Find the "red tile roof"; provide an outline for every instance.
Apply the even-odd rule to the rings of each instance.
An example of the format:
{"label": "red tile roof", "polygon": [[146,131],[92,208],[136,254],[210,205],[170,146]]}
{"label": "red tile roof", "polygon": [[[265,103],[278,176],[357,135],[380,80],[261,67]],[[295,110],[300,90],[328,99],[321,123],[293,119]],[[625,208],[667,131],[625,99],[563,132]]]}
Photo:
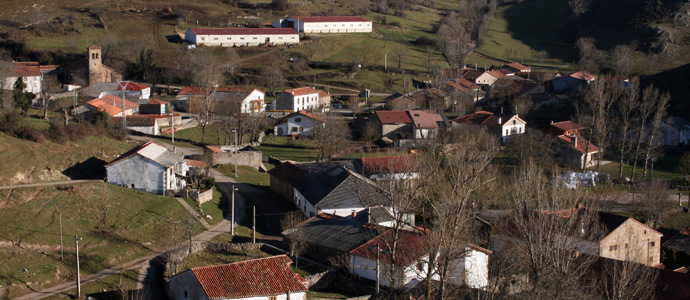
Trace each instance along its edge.
{"label": "red tile roof", "polygon": [[573,145],[572,140],[572,136],[568,135],[559,135],[558,138],[576,150],[583,154],[588,153],[593,153],[598,152],[598,147],[593,144],[588,142],[583,136],[578,133],[575,133],[577,145]]}
{"label": "red tile roof", "polygon": [[321,98],[330,97],[331,95],[327,93],[328,92],[322,90],[318,90],[319,98]]}
{"label": "red tile roof", "polygon": [[156,99],[152,99],[146,104],[169,104],[168,102],[161,100]]}
{"label": "red tile roof", "polygon": [[423,128],[439,128],[439,122],[444,122],[443,118],[438,112],[430,110],[410,110],[406,112],[408,113],[413,123],[416,127]]}
{"label": "red tile roof", "polygon": [[194,268],[190,270],[194,275],[209,299],[245,298],[261,296],[269,296],[289,293],[297,293],[306,292],[307,288],[303,285],[304,279],[289,268],[292,262],[285,254],[271,257],[251,260],[223,265]]}
{"label": "red tile roof", "polygon": [[[397,249],[395,266],[407,266],[417,261],[428,254],[427,248],[425,245],[425,240],[423,236],[419,234],[410,231],[402,230],[399,234],[399,239],[396,248]],[[380,251],[379,258],[382,263],[390,264],[392,261],[390,250],[387,244],[391,244],[393,235],[392,230],[387,230],[386,232],[350,251],[350,253],[356,256],[364,257],[369,259],[376,260],[377,250],[377,246]]]}
{"label": "red tile roof", "polygon": [[487,73],[495,78],[499,79],[500,78],[501,78],[505,76],[506,75],[499,71],[488,71]]}
{"label": "red tile roof", "polygon": [[[125,90],[130,91],[141,91],[150,87],[143,85],[134,82],[130,82],[125,86]],[[120,86],[119,84],[117,88],[118,91],[122,90],[122,85],[121,87],[122,82],[120,82]]]}
{"label": "red tile roof", "polygon": [[291,94],[294,96],[298,96],[319,93],[319,91],[314,89],[311,87],[302,87],[300,88],[290,89],[282,91],[285,93]]}
{"label": "red tile roof", "polygon": [[41,74],[40,68],[38,62],[15,62],[14,64],[15,68],[15,72],[14,76],[19,77],[24,77],[41,76],[42,72]]}
{"label": "red tile roof", "polygon": [[513,63],[507,64],[506,66],[519,72],[522,72],[531,70],[530,67],[528,67],[522,64],[515,62]]}
{"label": "red tile roof", "polygon": [[563,121],[561,122],[556,122],[549,125],[545,130],[543,130],[552,135],[562,135],[562,134],[577,130],[585,129],[585,127],[571,121]]}
{"label": "red tile roof", "polygon": [[372,22],[365,18],[358,16],[293,16],[292,18],[308,23],[319,22]]}
{"label": "red tile roof", "polygon": [[[122,98],[114,95],[106,95],[101,98],[97,98],[89,101],[86,103],[98,110],[106,112],[109,116],[114,116],[122,112]],[[125,106],[125,110],[129,110],[138,107],[139,105],[135,103],[128,100],[124,100]]]}
{"label": "red tile roof", "polygon": [[411,123],[412,121],[406,111],[376,111],[376,115],[377,115],[382,124],[390,124],[407,123]]}
{"label": "red tile roof", "polygon": [[291,28],[194,28],[189,30],[199,35],[282,35],[291,34],[298,35],[297,31]]}
{"label": "red tile roof", "polygon": [[590,81],[596,79],[596,76],[588,72],[584,71],[577,71],[579,72],[575,72],[568,75],[570,77],[582,80]]}
{"label": "red tile roof", "polygon": [[206,146],[206,148],[207,148],[213,152],[219,153],[223,153],[224,151],[218,148],[211,146]]}
{"label": "red tile roof", "polygon": [[416,164],[416,157],[411,155],[405,156],[394,156],[372,157],[362,157],[360,160],[362,164],[362,172],[366,174],[376,174],[395,173],[408,172],[415,168]]}
{"label": "red tile roof", "polygon": [[191,167],[200,168],[205,168],[208,166],[205,162],[197,160],[187,159],[185,159],[187,166]]}

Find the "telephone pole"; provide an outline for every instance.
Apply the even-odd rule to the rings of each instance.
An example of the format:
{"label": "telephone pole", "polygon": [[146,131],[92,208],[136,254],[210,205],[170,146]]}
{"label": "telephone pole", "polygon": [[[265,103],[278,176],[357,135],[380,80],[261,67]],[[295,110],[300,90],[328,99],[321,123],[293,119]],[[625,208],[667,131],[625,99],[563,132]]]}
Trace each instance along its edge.
{"label": "telephone pole", "polygon": [[174,139],[174,135],[175,131],[174,126],[174,107],[171,103],[170,105],[171,111],[170,124],[171,128],[172,142],[173,146],[175,141]]}
{"label": "telephone pole", "polygon": [[252,244],[255,244],[256,234],[256,218],[255,220],[256,215],[255,206],[253,206],[253,216],[252,233]]}
{"label": "telephone pole", "polygon": [[[126,137],[127,132],[126,125],[126,108],[125,104],[126,98],[125,100],[126,93],[126,89],[130,82],[131,81],[121,81],[119,84],[120,89],[121,87],[122,93],[122,106],[121,104],[122,110],[121,115],[122,121],[122,129]],[[124,82],[124,86],[122,85]]]}
{"label": "telephone pole", "polygon": [[64,261],[64,254],[63,239],[62,222],[61,212],[60,214],[59,212],[59,222],[60,230],[59,228],[60,234],[60,243],[61,257],[61,261]]}
{"label": "telephone pole", "polygon": [[235,215],[235,192],[238,191],[238,187],[237,189],[233,184],[232,188],[231,205],[231,235],[235,236],[234,235]]}
{"label": "telephone pole", "polygon": [[81,293],[80,276],[79,257],[79,241],[83,239],[75,235],[76,255],[76,266],[77,272],[76,270],[77,278],[76,282],[77,284],[77,299],[81,299]]}
{"label": "telephone pole", "polygon": [[376,251],[376,293],[379,294],[380,290],[380,248],[378,244],[376,246],[377,253]]}

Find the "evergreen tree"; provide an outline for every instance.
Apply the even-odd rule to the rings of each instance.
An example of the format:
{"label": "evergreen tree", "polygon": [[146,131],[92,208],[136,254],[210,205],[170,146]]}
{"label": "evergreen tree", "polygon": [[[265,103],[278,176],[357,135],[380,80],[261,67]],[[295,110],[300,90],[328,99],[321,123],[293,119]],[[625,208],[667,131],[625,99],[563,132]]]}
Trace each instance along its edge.
{"label": "evergreen tree", "polygon": [[31,106],[32,100],[34,98],[34,94],[27,91],[25,91],[27,85],[23,81],[22,77],[18,77],[14,85],[13,94],[13,100],[15,108],[21,109],[24,116],[28,111]]}

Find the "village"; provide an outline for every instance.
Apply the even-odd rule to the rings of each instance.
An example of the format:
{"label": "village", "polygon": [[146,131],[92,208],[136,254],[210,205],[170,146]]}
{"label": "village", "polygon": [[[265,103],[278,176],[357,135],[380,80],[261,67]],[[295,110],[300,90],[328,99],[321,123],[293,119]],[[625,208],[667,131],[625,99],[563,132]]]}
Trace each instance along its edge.
{"label": "village", "polygon": [[[601,299],[690,299],[690,151],[690,123],[671,93],[642,76],[615,66],[592,69],[583,53],[580,62],[563,68],[545,67],[536,60],[511,59],[481,64],[455,41],[436,40],[436,47],[417,45],[419,65],[405,67],[411,51],[389,46],[385,52],[361,45],[339,63],[325,57],[328,38],[375,37],[392,29],[390,23],[362,15],[289,15],[255,26],[243,24],[217,26],[197,20],[166,6],[155,13],[163,17],[179,15],[171,42],[176,47],[177,73],[160,66],[165,59],[144,48],[133,52],[127,65],[117,65],[112,44],[92,42],[76,51],[69,63],[52,64],[0,54],[0,145],[0,218],[5,229],[0,234],[0,297],[10,299]],[[272,5],[296,8],[286,1],[271,1]],[[432,54],[447,60],[433,65]],[[121,13],[142,13],[128,8]]]}

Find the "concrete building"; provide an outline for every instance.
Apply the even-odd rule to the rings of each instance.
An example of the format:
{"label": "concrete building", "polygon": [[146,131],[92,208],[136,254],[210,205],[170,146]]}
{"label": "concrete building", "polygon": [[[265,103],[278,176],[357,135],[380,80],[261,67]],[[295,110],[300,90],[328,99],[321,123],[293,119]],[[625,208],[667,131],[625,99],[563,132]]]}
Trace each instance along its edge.
{"label": "concrete building", "polygon": [[177,191],[185,187],[188,168],[183,156],[172,152],[168,150],[162,145],[153,141],[149,141],[128,151],[106,165],[107,182],[111,184],[122,186],[138,190],[156,194],[166,194]]}
{"label": "concrete building", "polygon": [[276,121],[274,128],[274,134],[279,136],[298,135],[304,135],[308,136],[313,134],[313,130],[319,126],[325,126],[326,120],[309,112],[303,111],[292,113]]}
{"label": "concrete building", "polygon": [[663,120],[660,128],[664,138],[664,145],[671,147],[677,147],[688,146],[690,143],[690,123],[684,119],[679,117],[670,117]]}
{"label": "concrete building", "polygon": [[[274,110],[288,110],[297,112],[303,110],[314,110],[323,107],[321,103],[328,103],[330,106],[330,95],[322,92],[311,87],[303,87],[299,88],[291,89],[277,93],[275,103]],[[327,99],[321,100],[321,96],[329,98]]]}
{"label": "concrete building", "polygon": [[136,95],[141,99],[149,99],[151,94],[151,87],[140,84],[133,82],[128,82],[126,85],[124,82],[120,82],[117,88],[118,93],[121,93],[123,84],[125,87],[125,91],[128,96],[132,95]]}
{"label": "concrete building", "polygon": [[344,33],[367,32],[372,32],[373,26],[373,22],[365,18],[357,16],[296,16],[285,19],[281,19],[277,21],[273,22],[272,26],[279,28],[291,28],[300,32],[309,33]]}
{"label": "concrete building", "polygon": [[289,28],[194,28],[187,31],[185,35],[185,40],[194,45],[199,45],[225,47],[257,46],[266,44],[273,45],[299,44],[299,33],[293,29]]}
{"label": "concrete building", "polygon": [[293,262],[285,255],[275,256],[221,265],[193,268],[169,278],[168,291],[171,300],[179,300],[198,299],[196,300],[217,299],[276,300],[305,300],[307,288],[304,284],[306,280],[299,275],[293,272],[289,265]]}

